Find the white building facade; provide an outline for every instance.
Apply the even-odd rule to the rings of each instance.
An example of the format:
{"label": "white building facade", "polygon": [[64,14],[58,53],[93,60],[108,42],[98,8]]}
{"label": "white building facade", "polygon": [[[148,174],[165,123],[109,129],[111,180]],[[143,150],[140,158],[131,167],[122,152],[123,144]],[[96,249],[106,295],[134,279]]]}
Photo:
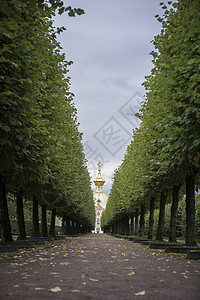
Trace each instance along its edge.
{"label": "white building facade", "polygon": [[103,233],[103,231],[101,229],[101,219],[102,213],[106,207],[108,196],[104,193],[102,192],[102,188],[105,182],[101,175],[101,169],[102,165],[100,162],[97,164],[98,168],[98,175],[93,181],[96,187],[96,192],[94,192],[93,199],[94,197],[96,216],[95,229],[95,233]]}

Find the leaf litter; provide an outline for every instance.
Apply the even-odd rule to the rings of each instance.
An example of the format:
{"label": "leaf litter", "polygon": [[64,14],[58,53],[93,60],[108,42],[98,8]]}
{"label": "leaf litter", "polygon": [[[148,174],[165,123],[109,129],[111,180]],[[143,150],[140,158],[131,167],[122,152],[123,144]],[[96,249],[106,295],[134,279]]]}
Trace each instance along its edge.
{"label": "leaf litter", "polygon": [[56,287],[49,289],[50,292],[54,292],[54,293],[62,291],[60,287]]}

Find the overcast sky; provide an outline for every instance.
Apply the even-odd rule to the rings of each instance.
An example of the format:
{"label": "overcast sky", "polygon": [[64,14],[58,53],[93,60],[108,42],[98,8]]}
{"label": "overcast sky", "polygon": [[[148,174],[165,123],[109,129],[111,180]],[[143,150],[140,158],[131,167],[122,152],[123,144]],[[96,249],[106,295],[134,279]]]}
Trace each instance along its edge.
{"label": "overcast sky", "polygon": [[160,5],[161,0],[72,0],[68,1],[64,0],[65,5],[84,9],[85,14],[74,18],[70,18],[64,14],[55,18],[55,26],[64,26],[68,29],[58,37],[66,55],[66,59],[74,61],[70,68],[71,90],[75,95],[74,102],[78,111],[79,129],[83,134],[83,143],[90,173],[93,180],[97,175],[97,164],[100,160],[103,164],[102,176],[106,181],[103,190],[108,195],[111,185],[114,171],[121,163],[132,135],[132,129],[139,125],[139,121],[134,115],[139,109],[145,93],[142,84],[152,68],[152,57],[148,54],[154,49],[151,40],[161,31],[161,24],[155,19],[155,14],[162,14],[162,9]]}

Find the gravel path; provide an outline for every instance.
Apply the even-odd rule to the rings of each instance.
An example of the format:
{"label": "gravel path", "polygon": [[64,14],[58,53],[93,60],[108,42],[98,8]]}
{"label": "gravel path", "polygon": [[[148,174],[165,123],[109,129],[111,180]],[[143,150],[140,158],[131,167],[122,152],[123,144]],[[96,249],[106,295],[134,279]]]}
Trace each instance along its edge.
{"label": "gravel path", "polygon": [[1,274],[0,287],[0,299],[31,299],[95,299],[99,300],[138,299],[182,299],[195,300],[200,299],[200,261],[187,260],[185,255],[178,255],[166,254],[162,251],[151,250],[144,246],[103,234],[92,234],[78,237],[71,237],[47,243],[28,250],[21,250],[17,253],[13,254],[1,254],[0,270]]}

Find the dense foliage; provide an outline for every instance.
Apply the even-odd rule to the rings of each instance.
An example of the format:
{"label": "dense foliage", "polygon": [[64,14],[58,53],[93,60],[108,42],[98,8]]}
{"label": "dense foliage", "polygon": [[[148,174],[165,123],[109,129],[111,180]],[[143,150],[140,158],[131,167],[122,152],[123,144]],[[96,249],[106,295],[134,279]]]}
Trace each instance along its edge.
{"label": "dense foliage", "polygon": [[146,98],[140,114],[142,122],[139,128],[133,132],[133,140],[128,147],[127,152],[121,165],[115,173],[113,183],[106,210],[103,216],[104,227],[111,224],[123,214],[132,215],[142,204],[149,208],[149,200],[155,198],[155,205],[159,206],[160,195],[164,195],[163,210],[166,201],[171,201],[171,196],[174,186],[178,191],[182,185],[182,192],[186,191],[186,244],[195,244],[194,235],[194,222],[195,210],[194,189],[195,183],[198,190],[198,183],[200,156],[200,83],[199,75],[200,55],[200,24],[199,20],[200,10],[200,2],[196,0],[184,0],[176,2],[168,1],[169,8],[161,2],[164,12],[163,17],[157,16],[158,21],[162,23],[162,29],[160,34],[154,37],[153,43],[156,50],[152,52],[154,66],[150,75],[146,77],[144,85],[146,89]]}
{"label": "dense foliage", "polygon": [[62,212],[90,226],[94,226],[94,209],[93,196],[90,184],[90,178],[87,168],[82,143],[82,137],[78,129],[76,109],[73,103],[73,94],[69,91],[71,78],[67,77],[68,67],[71,63],[67,61],[61,51],[61,47],[55,36],[65,28],[53,28],[53,17],[58,10],[59,15],[66,11],[70,17],[82,14],[83,10],[64,6],[63,2],[59,0],[51,0],[47,1],[39,0],[1,0],[0,11],[0,37],[2,46],[0,50],[0,99],[1,103],[0,120],[0,141],[1,145],[0,154],[1,204],[1,223],[5,221],[5,201],[1,200],[5,197],[5,186],[7,193],[16,194],[22,190],[26,198],[30,198],[34,194],[41,204],[46,204],[48,209],[56,208],[58,214]]}

